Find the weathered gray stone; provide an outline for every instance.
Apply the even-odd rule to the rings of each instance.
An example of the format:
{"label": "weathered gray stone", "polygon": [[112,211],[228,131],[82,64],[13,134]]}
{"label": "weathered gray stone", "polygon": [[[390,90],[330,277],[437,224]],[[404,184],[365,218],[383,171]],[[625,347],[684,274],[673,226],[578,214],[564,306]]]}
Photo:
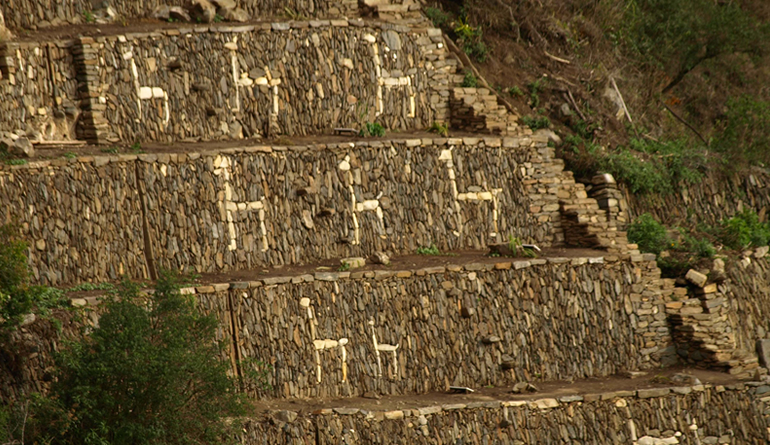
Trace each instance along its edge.
{"label": "weathered gray stone", "polygon": [[191,0],[190,15],[193,20],[203,23],[212,23],[217,15],[216,8],[209,0]]}
{"label": "weathered gray stone", "polygon": [[685,276],[686,279],[697,286],[701,287],[705,286],[706,282],[707,282],[708,278],[707,276],[693,269],[690,269]]}
{"label": "weathered gray stone", "polygon": [[770,368],[770,339],[761,339],[756,342],[756,350],[760,365],[766,368]]}

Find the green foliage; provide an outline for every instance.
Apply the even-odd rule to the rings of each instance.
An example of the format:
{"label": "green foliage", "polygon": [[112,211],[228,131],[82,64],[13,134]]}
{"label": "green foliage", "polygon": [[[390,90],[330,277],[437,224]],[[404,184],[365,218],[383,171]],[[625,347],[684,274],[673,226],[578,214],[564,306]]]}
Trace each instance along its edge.
{"label": "green foliage", "polygon": [[348,262],[342,262],[342,263],[338,269],[338,271],[349,271],[351,266],[350,265]]}
{"label": "green foliage", "polygon": [[77,154],[73,152],[66,152],[63,156],[67,159],[73,159],[77,157]]}
{"label": "green foliage", "polygon": [[665,227],[653,218],[652,214],[644,213],[637,218],[628,226],[627,234],[629,241],[638,245],[641,252],[659,254],[668,247],[669,241],[668,235]]}
{"label": "green foliage", "polygon": [[539,94],[544,91],[544,90],[547,85],[548,80],[545,76],[527,84],[527,86],[530,92],[530,104],[531,108],[536,109],[540,104],[540,99]]}
{"label": "green foliage", "polygon": [[[117,147],[111,147],[107,148],[101,148],[99,152],[111,154],[116,154],[119,152],[119,148]],[[139,145],[139,150],[141,150],[141,145]],[[133,145],[132,148],[133,150]]]}
{"label": "green foliage", "polygon": [[424,11],[426,15],[432,22],[435,27],[440,28],[445,27],[443,26],[448,25],[451,19],[451,15],[438,8],[434,7],[425,7]]}
{"label": "green foliage", "polygon": [[[684,233],[683,238],[684,249],[702,258],[712,258],[716,253],[716,249],[712,243],[707,239],[709,238],[692,236]],[[678,250],[683,250],[680,246]]]}
{"label": "green foliage", "polygon": [[151,296],[142,295],[137,284],[125,282],[105,302],[99,324],[90,335],[70,345],[56,359],[58,375],[51,389],[51,400],[54,404],[53,417],[59,421],[48,431],[58,443],[69,444],[188,444],[213,443],[224,437],[227,430],[224,418],[244,414],[243,400],[236,395],[234,382],[226,375],[227,365],[218,359],[220,348],[215,344],[216,318],[199,314],[192,297],[180,294],[179,277],[164,272]]}
{"label": "green foliage", "polygon": [[523,248],[523,244],[520,238],[509,235],[508,246],[507,246],[513,256],[522,256],[532,258],[536,258],[537,256],[536,252],[530,249]]}
{"label": "green foliage", "polygon": [[269,378],[273,369],[272,365],[256,359],[252,357],[241,360],[239,363],[242,375],[240,383],[243,390],[249,392],[262,390],[264,391],[273,389]]}
{"label": "green foliage", "polygon": [[432,125],[428,129],[429,132],[437,133],[439,135],[443,137],[447,137],[448,135],[448,127],[446,124],[442,124],[434,121]]}
{"label": "green foliage", "polygon": [[469,24],[466,17],[460,17],[455,25],[454,31],[457,36],[460,46],[467,55],[474,58],[479,62],[485,62],[489,54],[489,50],[483,40],[483,35],[481,27],[474,27]]}
{"label": "green foliage", "polygon": [[137,141],[130,146],[130,148],[133,154],[140,154],[145,153],[140,142]]}
{"label": "green foliage", "polygon": [[424,255],[437,256],[442,254],[435,244],[432,244],[428,247],[422,246],[417,248],[416,253],[419,255]]}
{"label": "green foliage", "polygon": [[745,209],[732,218],[722,221],[720,233],[720,241],[728,247],[736,250],[753,246],[756,247],[769,245],[770,239],[770,225],[760,222],[757,214],[753,210]]}
{"label": "green foliage", "polygon": [[381,137],[385,135],[385,130],[383,126],[379,123],[375,122],[374,123],[370,122],[366,122],[363,127],[359,132],[359,136],[364,137]]}
{"label": "green foliage", "polygon": [[520,97],[524,95],[524,93],[518,86],[514,86],[507,89],[507,93],[512,96],[516,97]]}
{"label": "green foliage", "polygon": [[218,14],[215,14],[215,16],[213,20],[215,23],[219,23],[224,21],[224,17]]}
{"label": "green foliage", "polygon": [[18,158],[16,159],[10,159],[6,161],[6,164],[9,165],[25,165],[29,162],[25,159],[22,159]]}
{"label": "green foliage", "polygon": [[746,162],[751,164],[766,165],[770,164],[770,152],[767,148],[770,144],[770,102],[756,99],[752,96],[745,95],[738,98],[732,98],[728,101],[726,114],[720,125],[722,132],[717,135],[712,145],[716,150],[725,155],[728,160],[741,163]]}
{"label": "green foliage", "polygon": [[551,123],[548,117],[542,116],[534,116],[536,117],[528,116],[522,116],[522,122],[529,127],[534,130],[542,129],[549,127]]}
{"label": "green foliage", "polygon": [[[706,158],[700,149],[689,147],[687,142],[682,139],[660,142],[643,139],[632,139],[629,147],[619,147],[613,151],[607,152],[589,140],[574,136],[567,136],[565,142],[574,155],[572,159],[576,173],[587,174],[601,171],[611,173],[618,180],[626,184],[632,193],[641,193],[666,194],[676,191],[681,184],[696,183],[702,176],[701,169],[705,166]],[[593,128],[587,125],[582,131],[588,136],[592,135]]]}
{"label": "green foliage", "polygon": [[96,21],[95,18],[94,14],[90,11],[86,11],[84,12],[83,13],[84,19],[86,23],[93,23]]}
{"label": "green foliage", "polygon": [[64,292],[72,292],[87,291],[100,290],[112,292],[115,291],[115,287],[113,284],[104,282],[106,283],[82,283],[69,288]]}
{"label": "green foliage", "polygon": [[465,73],[463,80],[461,84],[461,87],[468,88],[477,88],[478,86],[478,81],[476,77],[472,71],[470,70],[466,70]]}
{"label": "green foliage", "polygon": [[645,63],[662,68],[670,74],[670,80],[664,89],[666,91],[680,82],[682,78],[703,61],[727,54],[738,52],[761,54],[765,52],[768,33],[768,26],[762,23],[751,14],[742,9],[740,2],[716,2],[712,0],[627,0],[626,15],[623,26],[624,42],[631,51],[640,56]]}

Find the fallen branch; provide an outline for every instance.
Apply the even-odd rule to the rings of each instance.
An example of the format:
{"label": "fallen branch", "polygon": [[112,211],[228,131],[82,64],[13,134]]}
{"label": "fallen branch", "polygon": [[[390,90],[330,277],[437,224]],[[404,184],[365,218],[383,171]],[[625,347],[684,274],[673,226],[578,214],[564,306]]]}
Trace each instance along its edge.
{"label": "fallen branch", "polygon": [[708,147],[711,146],[702,135],[690,124],[681,117],[674,112],[666,103],[663,103],[664,106],[669,113],[682,123],[688,128]]}
{"label": "fallen branch", "polygon": [[544,54],[551,59],[558,62],[566,64],[571,64],[571,61],[551,55],[551,54],[544,50]]}
{"label": "fallen branch", "polygon": [[575,100],[570,90],[568,89],[567,88],[568,97],[573,106],[583,121],[587,122],[587,120],[585,116],[580,109],[581,108],[577,105]]}
{"label": "fallen branch", "polygon": [[620,100],[625,114],[630,123],[633,123],[632,119],[626,105],[621,93],[620,92],[615,81],[614,77],[611,77],[611,82]]}

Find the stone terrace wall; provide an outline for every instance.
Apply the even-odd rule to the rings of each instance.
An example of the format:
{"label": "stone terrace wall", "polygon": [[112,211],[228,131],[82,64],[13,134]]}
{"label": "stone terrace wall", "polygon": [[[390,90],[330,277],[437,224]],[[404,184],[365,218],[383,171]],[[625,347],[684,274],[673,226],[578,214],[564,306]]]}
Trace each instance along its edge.
{"label": "stone terrace wall", "polygon": [[111,164],[108,157],[64,160],[28,164],[25,168],[0,171],[0,223],[16,222],[21,225],[24,237],[30,242],[29,262],[36,281],[53,285],[89,281],[117,280],[124,274],[132,278],[149,278],[149,273],[144,254],[142,202],[137,192],[136,169],[129,156],[115,157]]}
{"label": "stone terrace wall", "polygon": [[[367,393],[400,394],[444,391],[450,386],[500,386],[528,380],[562,380],[613,375],[621,370],[653,369],[668,361],[674,352],[665,319],[664,303],[649,296],[661,293],[654,260],[630,262],[599,258],[558,258],[430,268],[412,271],[324,272],[301,276],[268,278],[230,284],[229,294],[235,325],[237,360],[252,358],[272,365],[270,383],[274,389],[257,395],[283,398],[350,397]],[[223,294],[212,286],[199,286],[195,292]],[[377,336],[381,365],[371,336]]]}
{"label": "stone terrace wall", "polygon": [[[84,13],[94,9],[95,0],[4,0],[0,7],[3,10],[7,26],[12,29],[53,26],[80,23],[84,23]],[[358,14],[357,2],[349,0],[238,0],[238,5],[250,14],[251,18],[288,17],[287,8],[300,16],[321,18],[352,17]],[[119,17],[132,18],[145,17],[158,5],[185,5],[185,0],[110,0],[110,5]]]}
{"label": "stone terrace wall", "polygon": [[151,141],[236,139],[264,135],[304,135],[328,132],[335,127],[359,127],[364,121],[376,121],[391,129],[408,130],[423,129],[435,121],[445,121],[447,117],[448,87],[457,63],[455,59],[447,60],[440,29],[417,31],[389,24],[365,25],[363,21],[327,21],[281,23],[241,26],[199,26],[169,30],[157,33],[80,39],[79,45],[97,67],[91,87],[101,106],[91,107],[104,114],[103,124],[109,124],[111,133],[97,142],[146,140]]}
{"label": "stone terrace wall", "polygon": [[[254,359],[270,365],[268,378],[273,390],[261,390],[251,396],[296,399],[310,397],[354,397],[370,392],[388,395],[444,391],[451,385],[478,387],[486,385],[508,385],[518,381],[570,379],[607,376],[623,370],[655,369],[671,363],[674,351],[666,322],[657,266],[653,260],[642,255],[630,262],[611,258],[559,258],[462,264],[411,270],[382,270],[367,272],[324,272],[295,276],[259,278],[258,274],[250,281],[202,285],[182,290],[196,299],[200,308],[219,319],[218,341],[224,345],[222,359],[231,364],[232,373],[245,374],[243,359]],[[39,353],[29,367],[34,368],[14,383],[21,388],[38,388],[46,384],[40,381],[59,336],[30,337],[29,341]],[[92,308],[97,298],[71,300],[74,306]],[[0,378],[0,388],[10,387]],[[375,350],[373,333],[379,345]]]}
{"label": "stone terrace wall", "polygon": [[636,196],[624,189],[624,193],[629,205],[629,213],[632,219],[644,213],[651,213],[657,220],[667,224],[674,224],[683,220],[690,220],[716,226],[722,219],[731,217],[744,208],[749,208],[764,216],[765,222],[770,208],[770,175],[765,169],[753,168],[750,174],[725,176],[715,172],[711,173],[696,184],[686,186],[679,193],[663,196]]}
{"label": "stone terrace wall", "polygon": [[755,351],[756,340],[770,339],[770,265],[766,258],[752,258],[747,262],[739,263],[729,266],[726,271],[729,279],[728,303],[731,307],[732,325],[735,330],[736,342],[739,348],[749,351]]}
{"label": "stone terrace wall", "polygon": [[42,138],[50,140],[74,139],[74,123],[78,114],[76,105],[79,100],[77,92],[77,80],[70,50],[71,44],[64,42],[56,43],[25,43],[0,45],[0,124],[0,131],[24,130],[29,137],[36,132],[40,133]]}
{"label": "stone terrace wall", "polygon": [[578,187],[541,136],[515,138],[415,139],[288,147],[248,147],[203,153],[83,157],[71,160],[44,161],[0,168],[0,221],[18,220],[32,246],[31,262],[40,283],[61,285],[87,281],[114,280],[124,272],[133,278],[145,278],[158,268],[178,269],[192,267],[199,272],[213,272],[368,255],[379,250],[400,254],[413,253],[417,247],[436,244],[442,251],[467,248],[484,249],[489,242],[506,242],[511,235],[544,247],[560,244],[565,239],[561,229],[560,203],[585,202],[585,191]]}
{"label": "stone terrace wall", "polygon": [[325,409],[313,414],[301,414],[285,411],[272,413],[245,423],[241,442],[247,444],[382,444],[483,444],[490,443],[506,445],[564,443],[627,444],[635,443],[658,444],[685,443],[762,444],[768,441],[766,402],[760,399],[760,391],[766,392],[770,387],[736,385],[730,388],[698,385],[694,387],[667,388],[545,399],[530,401],[497,401],[457,404],[390,411],[370,411],[353,408]]}

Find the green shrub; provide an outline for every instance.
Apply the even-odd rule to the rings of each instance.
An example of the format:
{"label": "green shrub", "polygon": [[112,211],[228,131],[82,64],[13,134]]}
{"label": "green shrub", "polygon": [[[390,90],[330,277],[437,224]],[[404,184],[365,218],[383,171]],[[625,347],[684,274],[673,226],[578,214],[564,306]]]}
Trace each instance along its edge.
{"label": "green shrub", "polygon": [[483,35],[481,27],[474,27],[461,17],[453,30],[458,37],[458,40],[461,47],[466,54],[474,58],[479,62],[485,62],[488,57],[489,49],[483,41]]}
{"label": "green shrub", "polygon": [[535,110],[540,104],[540,99],[539,94],[545,90],[548,80],[545,76],[527,84],[527,86],[530,92],[530,106]]}
{"label": "green shrub", "polygon": [[542,129],[549,127],[551,123],[548,117],[542,116],[534,116],[536,117],[528,116],[522,116],[522,122],[529,127],[534,130]]}
{"label": "green shrub", "polygon": [[419,255],[426,255],[437,256],[442,254],[435,244],[431,244],[428,248],[423,246],[417,248],[416,253]]}
{"label": "green shrub", "polygon": [[669,238],[665,227],[654,219],[652,215],[645,213],[636,218],[628,227],[627,234],[629,241],[638,245],[641,252],[659,254],[668,247]]}
{"label": "green shrub", "polygon": [[370,122],[366,122],[363,127],[359,132],[359,136],[364,137],[381,137],[385,135],[385,130],[383,126],[379,123],[375,122],[374,123]]}
{"label": "green shrub", "polygon": [[512,96],[515,97],[519,97],[524,95],[524,93],[518,86],[514,86],[507,89],[507,93]]}
{"label": "green shrub", "polygon": [[718,134],[713,142],[712,146],[730,161],[746,162],[752,164],[766,165],[770,164],[770,152],[767,148],[770,144],[770,102],[759,100],[747,95],[737,98],[732,98],[728,101],[726,114],[720,125],[722,132]]}
{"label": "green shrub", "polygon": [[0,226],[0,280],[0,344],[2,344],[8,334],[19,325],[25,315],[33,312],[43,316],[47,316],[52,308],[65,306],[66,302],[61,291],[43,286],[31,286],[30,282],[27,255],[28,244],[19,236],[19,229],[15,226],[8,224]]}
{"label": "green shrub", "polygon": [[442,124],[434,121],[432,125],[428,129],[429,132],[437,133],[439,135],[443,137],[447,137],[448,135],[448,127],[446,124]]}
{"label": "green shrub", "polygon": [[684,233],[682,245],[677,248],[680,250],[690,252],[701,258],[712,258],[716,253],[716,249],[709,239],[702,236],[692,236]]}
{"label": "green shrub", "polygon": [[770,226],[766,223],[760,222],[757,214],[753,210],[745,209],[732,218],[723,221],[720,232],[720,240],[727,246],[733,249],[740,249],[750,247],[766,246],[770,240]]}
{"label": "green shrub", "polygon": [[137,284],[125,282],[104,302],[104,313],[90,335],[66,348],[56,359],[58,373],[51,389],[51,400],[55,402],[62,416],[52,433],[57,441],[63,443],[134,444],[186,444],[213,443],[222,439],[228,431],[225,418],[245,413],[243,400],[235,394],[235,384],[227,375],[228,365],[219,359],[220,348],[215,344],[217,322],[214,316],[200,314],[192,297],[180,293],[179,278],[164,272],[151,296],[142,295]]}
{"label": "green shrub", "polygon": [[438,28],[442,28],[450,22],[451,18],[450,14],[438,8],[434,7],[425,7],[424,11],[426,15],[432,22],[434,26]]}
{"label": "green shrub", "polygon": [[478,81],[477,79],[471,70],[466,70],[465,73],[461,86],[465,88],[477,88],[478,86]]}

